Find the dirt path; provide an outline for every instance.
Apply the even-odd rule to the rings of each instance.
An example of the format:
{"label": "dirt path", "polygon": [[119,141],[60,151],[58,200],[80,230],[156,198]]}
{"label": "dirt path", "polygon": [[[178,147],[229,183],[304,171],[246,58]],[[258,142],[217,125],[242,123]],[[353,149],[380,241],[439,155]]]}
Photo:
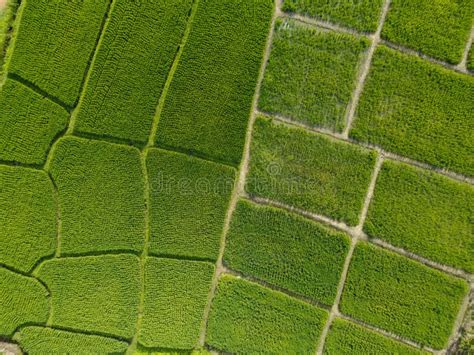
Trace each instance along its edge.
{"label": "dirt path", "polygon": [[5,8],[7,1],[8,0],[0,0],[0,11],[1,11]]}

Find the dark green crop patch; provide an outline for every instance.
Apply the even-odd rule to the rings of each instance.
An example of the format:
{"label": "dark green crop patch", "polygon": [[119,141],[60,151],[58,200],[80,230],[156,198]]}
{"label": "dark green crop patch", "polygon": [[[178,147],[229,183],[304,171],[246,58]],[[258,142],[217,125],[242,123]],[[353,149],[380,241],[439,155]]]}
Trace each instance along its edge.
{"label": "dark green crop patch", "polygon": [[43,323],[47,321],[49,309],[48,292],[37,280],[15,273],[0,266],[0,337],[10,337],[18,327],[28,323]]}
{"label": "dark green crop patch", "polygon": [[360,242],[356,248],[351,262],[340,305],[343,313],[401,336],[440,350],[446,345],[449,338],[463,299],[468,291],[468,286],[465,281],[427,267],[414,261],[364,242]]}
{"label": "dark green crop patch", "polygon": [[246,189],[249,194],[272,199],[316,213],[322,214],[347,223],[351,225],[357,225],[358,221],[375,163],[377,153],[348,143],[339,141],[323,135],[310,133],[300,128],[290,128],[282,124],[277,124],[266,118],[258,117],[255,123],[251,149],[249,174],[246,185]]}
{"label": "dark green crop patch", "polygon": [[276,285],[311,298],[331,306],[336,295],[338,285],[344,262],[349,246],[349,238],[345,235],[313,222],[287,212],[269,207],[260,207],[242,199],[238,204],[226,240],[226,245],[224,261],[230,268],[259,278]]}
{"label": "dark green crop patch", "polygon": [[378,22],[382,7],[383,0],[355,0],[357,1],[339,0],[284,0],[282,8],[283,11],[309,16],[324,21],[332,22],[340,24],[346,27],[350,27],[363,32],[376,32]]}
{"label": "dark green crop patch", "polygon": [[224,275],[220,280],[212,306],[208,324],[207,343],[213,347],[227,352],[238,353],[271,353],[304,354],[314,353],[316,349],[316,344],[327,318],[327,312],[278,292],[267,289],[253,283],[230,276]]}
{"label": "dark green crop patch", "polygon": [[54,197],[53,185],[44,171],[31,170],[26,168],[1,166],[0,172],[0,263],[14,268],[23,272],[29,272],[42,257],[53,255],[56,246],[57,224],[57,207]]}
{"label": "dark green crop patch", "polygon": [[12,338],[19,343],[24,351],[31,355],[58,354],[124,354],[128,347],[128,343],[114,339],[96,335],[84,334],[51,328],[36,326],[29,326],[23,328]]}
{"label": "dark green crop patch", "polygon": [[52,141],[65,127],[68,121],[68,112],[61,107],[28,88],[20,83],[8,78],[0,90],[0,160],[36,165],[43,164]]}
{"label": "dark green crop patch", "polygon": [[187,23],[192,0],[176,0],[142,1],[118,0],[113,3],[110,17],[106,24],[105,31],[97,51],[80,105],[76,126],[78,131],[142,142],[146,142],[150,133],[153,116]]}
{"label": "dark green crop patch", "polygon": [[434,173],[391,161],[386,161],[377,180],[377,184],[364,229],[371,236],[376,237],[429,259],[472,273],[474,272],[474,242],[472,225],[474,216],[474,190],[472,186],[458,182]]}
{"label": "dark green crop patch", "polygon": [[87,66],[94,49],[108,5],[109,0],[56,1],[52,2],[48,0],[24,0],[21,5],[15,27],[13,38],[7,58],[7,70],[31,82],[69,106],[73,106],[77,99]]}
{"label": "dark green crop patch", "polygon": [[150,227],[151,231],[150,246],[150,253],[157,255],[166,255],[190,257],[212,260],[217,259],[226,213],[233,188],[236,173],[233,168],[179,153],[156,149],[151,149],[147,156],[147,168],[149,176],[150,190]]}
{"label": "dark green crop patch", "polygon": [[255,89],[273,9],[273,0],[236,1],[232,0],[200,0],[188,40],[167,95],[166,101],[158,123],[157,145],[191,152],[236,166],[240,162]]}
{"label": "dark green crop patch", "polygon": [[456,65],[461,61],[466,43],[470,35],[471,27],[473,23],[474,1],[470,0],[391,0],[390,7],[383,29],[382,36],[390,41],[412,48],[425,54],[448,62]]}
{"label": "dark green crop patch", "polygon": [[49,169],[53,179],[58,188],[62,225],[61,253],[68,254],[117,250],[142,251],[145,235],[145,209],[144,180],[140,158],[140,152],[135,148],[104,142],[72,137],[62,138],[55,147]]}
{"label": "dark green crop patch", "polygon": [[264,112],[280,114],[313,125],[320,126],[340,132],[345,127],[345,113],[353,91],[355,87],[358,65],[369,45],[369,41],[365,39],[312,27],[293,20],[277,20],[270,58],[266,70],[260,96],[259,108]]}
{"label": "dark green crop patch", "polygon": [[140,269],[139,258],[133,255],[121,254],[119,255],[108,255],[54,259],[44,262],[38,270],[37,275],[51,290],[52,308],[51,325],[61,327],[67,327],[79,330],[109,334],[129,339],[134,336],[138,311],[140,287]]}
{"label": "dark green crop patch", "polygon": [[374,56],[371,71],[369,75],[357,110],[353,128],[350,133],[351,137],[357,140],[379,145],[389,151],[420,161],[468,175],[474,176],[474,140],[474,100],[468,99],[474,97],[474,77],[454,72],[411,55],[403,54],[383,46],[378,48]]}
{"label": "dark green crop patch", "polygon": [[194,348],[198,341],[200,330],[203,323],[203,318],[214,273],[214,265],[210,263],[185,260],[161,259],[151,257],[146,259],[145,272],[145,291],[143,317],[138,342],[146,347],[153,347],[188,350]]}
{"label": "dark green crop patch", "polygon": [[389,338],[354,323],[338,318],[336,318],[331,325],[325,344],[324,353],[326,355],[374,354],[381,355],[397,354],[410,355],[430,354],[427,352],[422,351]]}

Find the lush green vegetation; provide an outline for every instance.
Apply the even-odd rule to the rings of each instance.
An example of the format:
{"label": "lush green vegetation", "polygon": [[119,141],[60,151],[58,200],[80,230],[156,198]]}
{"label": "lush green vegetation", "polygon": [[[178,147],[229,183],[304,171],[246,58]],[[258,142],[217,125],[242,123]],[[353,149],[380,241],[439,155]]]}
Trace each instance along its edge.
{"label": "lush green vegetation", "polygon": [[48,292],[37,280],[21,275],[0,267],[0,337],[11,336],[18,327],[26,323],[41,322],[47,322],[49,308],[48,299]]}
{"label": "lush green vegetation", "polygon": [[260,96],[259,108],[264,112],[275,113],[314,125],[321,126],[334,130],[341,131],[345,125],[345,112],[355,86],[358,66],[362,56],[369,44],[368,40],[347,35],[311,27],[293,20],[278,20],[276,25],[271,54],[266,70]]}
{"label": "lush green vegetation", "polygon": [[176,0],[142,1],[118,0],[113,3],[111,13],[96,55],[81,103],[76,125],[78,131],[127,139],[134,141],[146,142],[149,136],[153,117],[164,85],[185,29],[192,0]]}
{"label": "lush green vegetation", "polygon": [[27,326],[16,333],[13,339],[19,343],[24,351],[31,355],[56,354],[121,354],[125,353],[128,347],[128,343],[121,341],[96,335],[91,335],[37,326]]}
{"label": "lush green vegetation", "polygon": [[227,352],[250,353],[270,353],[305,354],[314,353],[317,342],[327,317],[327,312],[282,294],[231,276],[224,275],[220,280],[208,323],[207,343],[216,348]]}
{"label": "lush green vegetation", "polygon": [[49,147],[54,137],[64,129],[68,120],[68,112],[61,107],[28,88],[20,83],[8,78],[0,90],[0,160],[20,162],[19,163],[40,165],[44,162]]}
{"label": "lush green vegetation", "polygon": [[126,254],[118,255],[109,255],[67,258],[54,259],[44,262],[40,267],[37,274],[40,279],[45,282],[51,292],[52,304],[52,313],[50,318],[53,326],[69,327],[74,329],[109,334],[131,339],[134,335],[138,311],[140,284],[140,268],[138,256]]}
{"label": "lush green vegetation", "polygon": [[358,0],[354,1],[340,0],[283,0],[283,11],[292,12],[313,17],[325,21],[339,23],[344,26],[354,28],[360,31],[371,32],[375,32],[381,11],[383,0]]}
{"label": "lush green vegetation", "polygon": [[465,45],[470,35],[471,27],[473,23],[474,1],[470,0],[392,0],[384,26],[382,36],[387,39],[422,52],[427,55],[455,64],[460,62],[464,51]]}
{"label": "lush green vegetation", "polygon": [[474,77],[454,72],[425,61],[417,57],[403,54],[382,46],[378,48],[373,60],[373,67],[367,79],[351,134],[354,139],[379,145],[390,151],[443,168],[453,170],[470,176],[474,176],[474,157],[471,153],[474,149],[474,121],[471,116],[474,111],[474,100],[467,99],[474,96]]}
{"label": "lush green vegetation", "polygon": [[270,120],[258,117],[255,124],[251,150],[250,168],[246,188],[250,194],[277,200],[309,211],[326,215],[354,226],[358,223],[358,218],[369,184],[376,157],[376,153],[348,143],[335,140],[326,136],[309,133],[299,128],[290,128],[284,125],[275,124]]}
{"label": "lush green vegetation", "polygon": [[224,221],[230,199],[235,177],[235,170],[229,167],[179,153],[156,149],[150,149],[147,158],[147,165],[150,187],[150,222],[151,230],[150,253],[158,255],[167,255],[191,257],[213,260],[217,259]]}
{"label": "lush green vegetation", "polygon": [[31,82],[69,106],[73,106],[78,97],[84,74],[98,38],[102,23],[109,1],[105,0],[60,1],[52,2],[48,0],[23,0],[20,9],[19,20],[16,25],[7,60],[7,70]]}
{"label": "lush green vegetation", "polygon": [[342,312],[368,323],[436,349],[442,349],[446,344],[450,335],[463,298],[468,293],[468,286],[466,282],[425,266],[401,256],[366,243],[362,242],[356,246],[340,304]]}
{"label": "lush green vegetation", "polygon": [[272,13],[273,0],[238,1],[232,0],[200,0],[190,34],[165,102],[158,126],[157,145],[189,151],[237,166],[241,159],[247,125]]}
{"label": "lush green vegetation", "polygon": [[15,14],[17,10],[18,5],[18,0],[4,0],[4,4],[2,8],[0,5],[0,78],[3,72],[3,63],[4,61],[8,43],[11,38],[12,25]]}
{"label": "lush green vegetation", "polygon": [[284,211],[268,207],[261,207],[246,201],[240,201],[237,206],[226,241],[224,262],[231,268],[256,277],[311,298],[331,306],[334,301],[345,258],[349,247],[349,238],[343,234],[329,229],[321,225]]}
{"label": "lush green vegetation", "polygon": [[474,45],[473,45],[470,50],[470,52],[468,58],[467,66],[468,70],[473,71],[474,73]]}
{"label": "lush green vegetation", "polygon": [[342,319],[336,318],[332,324],[327,338],[325,344],[324,354],[329,355],[356,354],[366,354],[387,355],[396,354],[411,355],[428,354],[428,352],[423,352],[417,349],[398,342],[351,322]]}
{"label": "lush green vegetation", "polygon": [[0,262],[23,272],[27,272],[31,270],[37,261],[46,256],[55,254],[57,227],[56,222],[56,205],[52,183],[45,172],[18,167],[1,166],[0,171]]}
{"label": "lush green vegetation", "polygon": [[58,189],[62,224],[61,253],[67,254],[116,250],[127,250],[142,251],[145,235],[145,217],[144,180],[140,160],[140,152],[135,148],[103,142],[71,137],[61,139],[55,147],[49,170]]}
{"label": "lush green vegetation", "polygon": [[375,192],[364,229],[369,235],[383,239],[390,243],[435,261],[474,273],[474,242],[472,225],[473,221],[474,193],[474,188],[470,185],[457,182],[434,173],[391,161],[386,161],[378,178]]}
{"label": "lush green vegetation", "polygon": [[139,338],[141,344],[148,347],[158,347],[174,349],[192,349],[197,343],[203,320],[204,310],[206,306],[214,272],[214,265],[210,263],[182,260],[148,258],[145,267],[145,292],[143,318]]}

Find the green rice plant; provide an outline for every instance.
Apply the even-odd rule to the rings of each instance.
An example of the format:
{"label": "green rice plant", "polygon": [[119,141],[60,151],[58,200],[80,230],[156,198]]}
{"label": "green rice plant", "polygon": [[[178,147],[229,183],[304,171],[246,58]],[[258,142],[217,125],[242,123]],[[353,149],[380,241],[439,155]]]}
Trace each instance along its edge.
{"label": "green rice plant", "polygon": [[51,291],[52,313],[50,320],[52,326],[67,327],[79,330],[108,334],[131,339],[135,333],[140,295],[140,266],[138,257],[130,254],[120,254],[116,255],[107,255],[54,259],[45,261],[38,270],[37,275],[48,287]]}
{"label": "green rice plant", "polygon": [[470,176],[474,176],[474,157],[471,153],[474,149],[474,100],[467,99],[474,96],[474,77],[449,70],[411,55],[404,54],[382,46],[377,49],[374,57],[371,71],[369,75],[357,110],[353,128],[350,133],[351,137],[357,140],[379,145],[389,151],[442,168],[453,170]]}
{"label": "green rice plant", "polygon": [[466,43],[469,37],[474,17],[474,0],[392,0],[382,33],[382,37],[388,40],[419,51],[429,56],[443,60],[456,65],[461,61]]}
{"label": "green rice plant", "polygon": [[3,73],[3,65],[9,41],[10,41],[13,21],[19,4],[18,0],[3,0],[4,2],[3,7],[0,6],[0,79]]}
{"label": "green rice plant", "polygon": [[46,0],[23,0],[20,8],[13,35],[13,39],[7,55],[7,68],[8,72],[15,74],[32,83],[69,106],[73,106],[76,102],[87,66],[93,52],[109,2],[108,0],[56,1]]}
{"label": "green rice plant", "polygon": [[325,344],[324,351],[324,355],[363,354],[392,355],[393,354],[414,355],[429,354],[429,353],[401,343],[354,323],[338,318],[336,318],[331,325]]}
{"label": "green rice plant", "polygon": [[238,353],[271,353],[304,354],[314,353],[318,339],[328,315],[326,311],[292,298],[279,292],[273,291],[258,285],[232,276],[224,275],[220,279],[215,297],[213,301],[208,322],[207,343],[213,347],[227,352]]}
{"label": "green rice plant", "polygon": [[157,145],[190,152],[232,165],[237,166],[241,159],[249,117],[273,9],[273,0],[236,1],[232,0],[200,0],[189,37],[169,90],[159,120],[156,141]]}
{"label": "green rice plant", "polygon": [[351,262],[340,305],[341,312],[363,321],[435,349],[441,349],[446,345],[449,338],[462,302],[468,291],[468,286],[465,281],[446,274],[394,253],[374,246],[364,242],[357,245]]}
{"label": "green rice plant", "polygon": [[8,78],[0,89],[0,160],[20,162],[25,164],[38,165],[43,164],[52,141],[65,127],[68,121],[68,112],[53,102],[47,99],[18,82]]}
{"label": "green rice plant", "polygon": [[217,259],[223,229],[224,221],[234,183],[236,173],[233,168],[179,153],[157,149],[151,149],[147,156],[147,165],[150,187],[150,227],[151,231],[150,246],[150,253],[157,255],[168,255],[213,260]]}
{"label": "green rice plant", "polygon": [[313,17],[320,20],[338,23],[346,27],[350,27],[363,32],[375,32],[377,28],[380,13],[382,8],[383,0],[357,0],[353,1],[343,0],[283,0],[282,10],[285,11]]}
{"label": "green rice plant", "polygon": [[132,355],[212,355],[210,354],[212,353],[205,349],[194,350],[186,351],[187,350],[179,351],[168,351],[161,349],[146,348],[146,347],[139,346],[137,350],[132,353]]}
{"label": "green rice plant", "polygon": [[78,131],[100,135],[110,136],[135,141],[146,142],[149,136],[153,117],[169,71],[182,38],[193,0],[174,0],[142,1],[118,0],[113,2],[110,16],[106,24],[104,34],[100,42],[85,89],[85,93],[81,100],[75,127]]}
{"label": "green rice plant", "polygon": [[145,212],[144,179],[140,159],[140,152],[136,148],[109,143],[72,137],[61,138],[55,146],[49,168],[52,177],[58,189],[62,224],[61,253],[68,254],[117,250],[142,251],[145,235]]}
{"label": "green rice plant", "polygon": [[341,132],[345,125],[345,113],[356,83],[358,65],[369,45],[369,41],[365,39],[312,27],[293,20],[284,20],[278,19],[276,25],[270,58],[266,70],[260,96],[259,107],[264,112],[275,113],[314,125],[320,126]]}
{"label": "green rice plant", "polygon": [[392,161],[386,161],[383,166],[377,182],[374,197],[371,204],[364,229],[369,235],[385,240],[390,243],[437,262],[465,270],[470,273],[474,273],[474,243],[473,232],[474,204],[474,188],[470,185],[461,183],[431,172]]}
{"label": "green rice plant", "polygon": [[14,268],[23,272],[29,272],[41,258],[54,254],[56,245],[57,225],[57,207],[52,183],[45,172],[18,167],[0,166],[0,263]]}
{"label": "green rice plant", "polygon": [[330,229],[322,225],[275,208],[259,206],[241,199],[237,205],[226,240],[224,263],[231,268],[316,300],[330,306],[334,301],[345,258],[349,248],[349,238],[342,233]]}
{"label": "green rice plant", "polygon": [[124,354],[128,347],[128,343],[119,340],[96,335],[84,334],[51,328],[36,326],[29,326],[21,329],[16,333],[13,339],[18,342],[23,350],[31,355],[58,354],[81,354],[85,355],[92,354]]}
{"label": "green rice plant", "polygon": [[474,45],[472,46],[471,47],[470,52],[468,57],[467,66],[468,70],[474,72]]}
{"label": "green rice plant", "polygon": [[49,307],[48,300],[48,291],[35,279],[18,274],[4,268],[0,267],[0,337],[8,337],[12,336],[16,329],[25,324],[37,322],[46,322],[48,318]]}
{"label": "green rice plant", "polygon": [[138,340],[140,344],[149,347],[156,347],[174,349],[192,349],[197,344],[214,272],[214,265],[210,263],[182,260],[147,258],[145,266],[145,288],[143,318]]}
{"label": "green rice plant", "polygon": [[357,224],[376,159],[376,152],[323,135],[310,133],[300,128],[291,128],[281,124],[275,124],[271,120],[261,117],[257,117],[253,134],[251,149],[249,174],[246,185],[246,189],[249,194],[272,199],[309,211],[325,215],[337,220],[343,221],[351,225]]}

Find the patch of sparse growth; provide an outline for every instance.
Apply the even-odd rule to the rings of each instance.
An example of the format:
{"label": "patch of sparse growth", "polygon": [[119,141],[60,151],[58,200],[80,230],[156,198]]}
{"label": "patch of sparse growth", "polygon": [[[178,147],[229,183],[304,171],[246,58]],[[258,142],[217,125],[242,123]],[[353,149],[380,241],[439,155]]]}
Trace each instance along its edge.
{"label": "patch of sparse growth", "polygon": [[430,268],[422,264],[364,242],[360,242],[356,247],[349,270],[340,305],[340,309],[343,313],[401,336],[436,349],[441,349],[446,346],[463,299],[468,291],[468,286],[465,281]]}
{"label": "patch of sparse growth", "polygon": [[230,276],[226,275],[221,277],[213,303],[208,324],[207,343],[213,347],[227,352],[250,353],[281,353],[306,354],[313,353],[316,349],[316,344],[327,318],[327,312],[278,292],[270,290],[256,284]]}
{"label": "patch of sparse growth", "polygon": [[158,125],[157,144],[163,147],[170,147],[191,152],[236,166],[240,162],[255,89],[273,9],[273,0],[236,1],[232,0],[200,0],[188,40],[169,90]]}
{"label": "patch of sparse growth", "polygon": [[474,216],[474,189],[471,185],[461,183],[431,172],[392,161],[385,161],[377,181],[374,197],[371,204],[364,230],[371,236],[382,239],[393,245],[400,247],[434,261],[473,273],[474,269],[474,242],[472,225]]}
{"label": "patch of sparse growth", "polygon": [[357,110],[353,128],[350,133],[351,137],[357,140],[379,145],[389,151],[420,161],[468,175],[474,176],[474,140],[474,100],[468,99],[474,96],[474,77],[454,72],[416,57],[381,46],[377,50],[374,56],[371,71],[369,75]]}
{"label": "patch of sparse growth", "polygon": [[272,199],[312,212],[325,215],[337,220],[343,221],[351,225],[356,225],[370,181],[371,174],[375,164],[376,156],[375,152],[319,134],[313,134],[299,128],[290,128],[282,124],[276,124],[267,118],[258,117],[255,124],[251,149],[249,175],[247,180],[246,189],[249,194]]}
{"label": "patch of sparse growth", "polygon": [[295,20],[277,20],[270,58],[266,70],[260,96],[259,108],[265,112],[280,114],[313,125],[320,126],[340,132],[344,127],[346,110],[356,83],[358,65],[370,43],[367,39],[311,27]]}
{"label": "patch of sparse growth", "polygon": [[344,234],[298,216],[270,207],[260,207],[242,199],[238,204],[226,240],[226,245],[224,261],[230,268],[248,274],[331,306],[336,296],[337,289],[345,258],[349,248],[349,238]]}

